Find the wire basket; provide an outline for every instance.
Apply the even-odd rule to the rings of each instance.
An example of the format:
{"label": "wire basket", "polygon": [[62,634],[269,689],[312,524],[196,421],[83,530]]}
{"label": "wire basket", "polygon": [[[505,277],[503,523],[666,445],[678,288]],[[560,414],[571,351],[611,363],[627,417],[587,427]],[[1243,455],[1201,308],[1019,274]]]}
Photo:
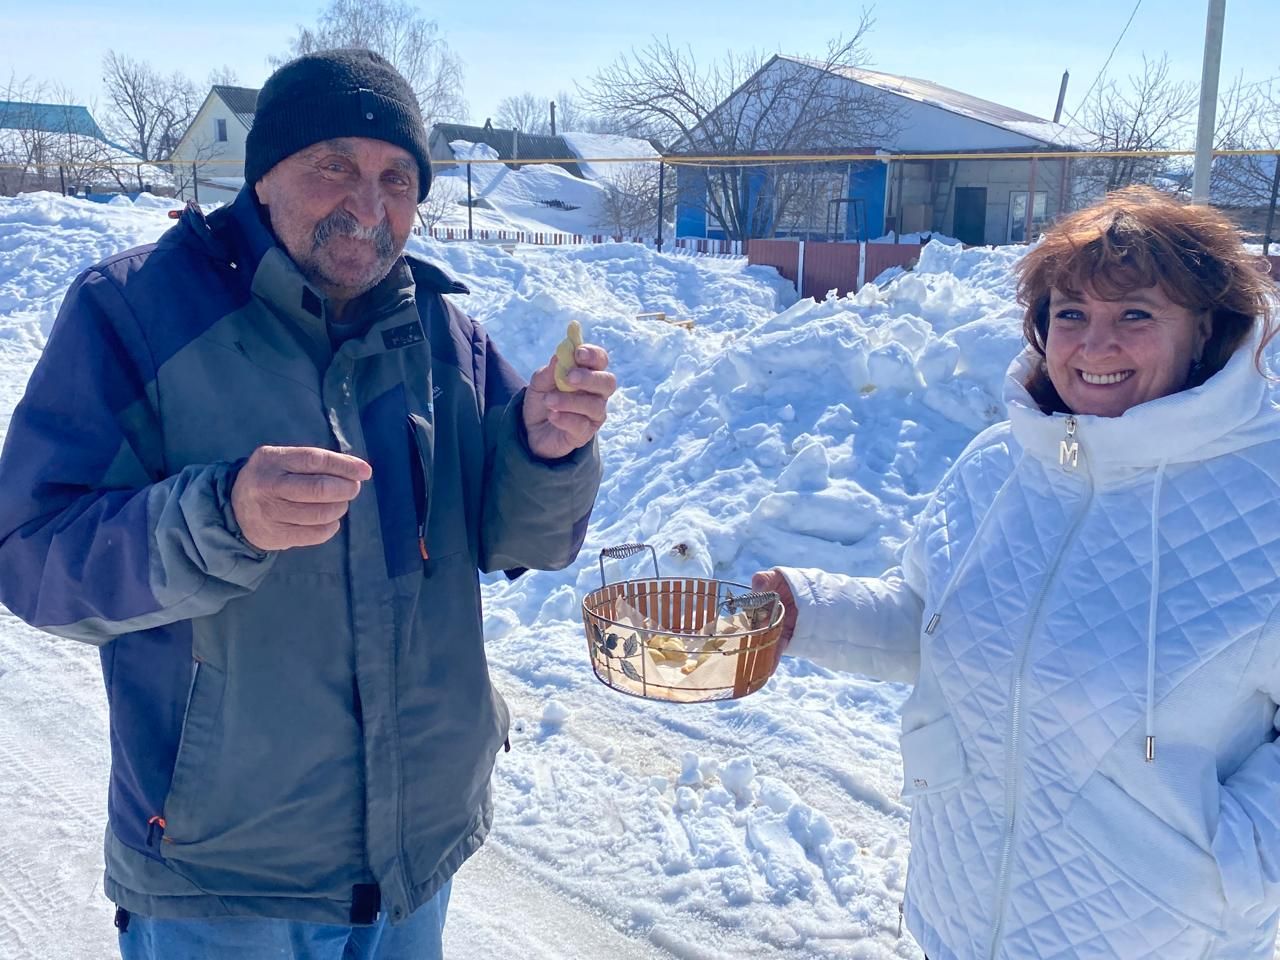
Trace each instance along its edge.
{"label": "wire basket", "polygon": [[[740,698],[761,689],[778,666],[784,607],[777,593],[752,591],[748,585],[704,578],[662,578],[655,550],[647,544],[625,544],[600,551],[601,588],[586,594],[581,605],[590,660],[597,678],[610,688],[646,699],[688,703]],[[604,559],[622,559],[648,549],[653,561],[655,578],[607,582]]]}

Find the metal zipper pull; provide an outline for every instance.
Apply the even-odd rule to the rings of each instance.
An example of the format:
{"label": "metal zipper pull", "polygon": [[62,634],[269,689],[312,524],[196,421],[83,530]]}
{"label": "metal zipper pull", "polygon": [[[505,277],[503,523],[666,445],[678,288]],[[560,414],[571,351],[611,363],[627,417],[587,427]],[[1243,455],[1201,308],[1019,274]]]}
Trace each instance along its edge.
{"label": "metal zipper pull", "polygon": [[903,930],[904,910],[904,905],[901,900],[898,905],[898,922],[897,937],[901,939]]}
{"label": "metal zipper pull", "polygon": [[1080,447],[1079,442],[1075,437],[1078,422],[1074,416],[1067,416],[1066,421],[1067,436],[1060,442],[1059,455],[1060,466],[1068,470],[1076,470],[1078,466],[1079,452]]}
{"label": "metal zipper pull", "polygon": [[932,635],[935,631],[940,622],[940,613],[934,613],[925,629],[925,633],[928,635]]}

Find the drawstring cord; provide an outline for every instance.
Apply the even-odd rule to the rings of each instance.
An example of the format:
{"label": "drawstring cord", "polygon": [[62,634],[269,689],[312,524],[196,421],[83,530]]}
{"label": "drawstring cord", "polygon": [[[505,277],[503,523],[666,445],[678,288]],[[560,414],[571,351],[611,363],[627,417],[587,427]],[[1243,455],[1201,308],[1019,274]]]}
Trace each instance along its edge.
{"label": "drawstring cord", "polygon": [[1149,763],[1155,762],[1155,720],[1156,637],[1160,572],[1159,528],[1159,506],[1165,471],[1168,460],[1160,460],[1155,476],[1152,495],[1151,512],[1151,580],[1148,615],[1147,642],[1146,712],[1146,730],[1144,760]]}

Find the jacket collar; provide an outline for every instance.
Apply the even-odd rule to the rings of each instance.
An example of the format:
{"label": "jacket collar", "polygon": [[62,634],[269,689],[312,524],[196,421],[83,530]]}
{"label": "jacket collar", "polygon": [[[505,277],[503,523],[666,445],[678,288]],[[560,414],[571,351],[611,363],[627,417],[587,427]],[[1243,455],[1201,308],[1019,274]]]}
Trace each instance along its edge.
{"label": "jacket collar", "polygon": [[[206,218],[197,206],[190,203],[181,220],[209,255],[233,266],[254,296],[265,302],[278,314],[292,320],[319,343],[328,344],[327,316],[328,303],[322,292],[307,281],[279,243],[269,225],[267,214],[250,186],[243,187],[231,205],[215,210]],[[380,346],[387,349],[414,342],[410,332],[393,332],[406,323],[402,309],[414,303],[415,293],[468,294],[468,288],[431,263],[406,253],[376,287],[351,304],[350,308],[368,316],[369,327],[351,343],[358,354],[375,352]],[[392,331],[391,336],[369,336]]]}
{"label": "jacket collar", "polygon": [[[1280,417],[1259,415],[1274,410],[1268,399],[1268,384],[1254,366],[1255,336],[1240,347],[1222,370],[1200,386],[1132,407],[1119,417],[1075,416],[1075,435],[1084,462],[1095,480],[1117,479],[1160,464],[1198,461],[1246,446],[1280,430]],[[1067,437],[1067,414],[1043,414],[1023,385],[1039,358],[1027,347],[1010,367],[1005,379],[1004,396],[1014,436],[1030,456],[1059,465],[1062,440]]]}

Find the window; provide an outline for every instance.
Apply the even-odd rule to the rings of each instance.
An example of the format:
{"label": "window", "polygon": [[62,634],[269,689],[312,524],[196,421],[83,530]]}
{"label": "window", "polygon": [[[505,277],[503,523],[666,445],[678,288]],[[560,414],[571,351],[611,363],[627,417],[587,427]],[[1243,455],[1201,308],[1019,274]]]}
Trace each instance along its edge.
{"label": "window", "polygon": [[227,129],[227,121],[224,119],[215,119],[216,133],[216,140],[219,142],[225,142],[228,140]]}
{"label": "window", "polygon": [[782,237],[844,239],[849,212],[843,205],[833,205],[832,201],[846,200],[848,195],[846,171],[811,167],[780,171],[773,182],[774,194],[775,236]]}
{"label": "window", "polygon": [[[1009,194],[1010,216],[1008,238],[1010,243],[1026,242],[1026,224],[1028,191],[1014,191]],[[1032,210],[1032,238],[1038,237],[1050,220],[1047,215],[1048,203],[1048,192],[1037,191],[1034,195],[1034,204]]]}

